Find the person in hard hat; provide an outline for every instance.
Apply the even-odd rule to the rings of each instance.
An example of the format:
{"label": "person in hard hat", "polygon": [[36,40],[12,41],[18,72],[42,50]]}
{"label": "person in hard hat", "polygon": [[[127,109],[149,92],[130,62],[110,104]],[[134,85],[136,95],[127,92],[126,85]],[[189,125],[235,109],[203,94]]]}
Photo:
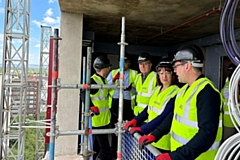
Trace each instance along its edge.
{"label": "person in hard hat", "polygon": [[[127,52],[124,57],[124,76],[123,83],[124,86],[128,86],[123,92],[123,120],[131,120],[134,116],[133,112],[133,108],[135,105],[135,88],[132,87],[132,83],[133,84],[137,74],[138,74],[138,71],[130,69],[131,64],[130,57],[130,56]],[[119,109],[118,111],[119,105],[119,90],[117,89],[110,89],[110,100],[109,98],[111,109],[111,127],[115,128],[115,125],[118,121],[118,117]],[[120,69],[115,69],[110,72],[107,78],[108,84],[112,84],[110,85],[116,84],[116,86],[119,82],[120,73]],[[116,134],[112,134],[111,153],[113,157],[113,158],[117,158],[117,138]],[[120,62],[120,57],[118,58],[119,62]]]}
{"label": "person in hard hat", "polygon": [[[109,129],[110,122],[111,116],[109,104],[108,99],[109,101],[109,93],[108,89],[100,88],[98,89],[94,89],[90,90],[90,110],[95,114],[92,118],[92,128],[95,129]],[[93,67],[95,69],[96,73],[91,76],[91,84],[95,84],[104,85],[108,84],[107,80],[106,79],[107,75],[109,74],[111,65],[109,59],[105,56],[99,56],[94,60]],[[109,143],[108,136],[107,134],[98,134],[93,136],[95,140],[93,145],[95,146],[95,143],[98,143],[99,147],[99,151],[97,155],[96,160],[106,160],[110,159],[109,157],[110,151],[110,147]],[[81,99],[84,103],[85,101],[85,92],[81,92]]]}
{"label": "person in hard hat", "polygon": [[225,81],[225,84],[221,91],[221,93],[223,97],[224,101],[223,112],[223,142],[228,138],[233,135],[237,133],[237,131],[230,117],[229,111],[228,108],[229,91],[229,85],[231,77],[233,73],[236,68],[236,67],[232,62],[228,67],[228,71],[229,73]]}
{"label": "person in hard hat", "polygon": [[[176,75],[173,71],[173,68],[171,62],[168,58],[164,58],[156,65],[156,70],[158,74],[158,85],[154,90],[152,95],[147,106],[146,107],[138,116],[134,117],[131,121],[126,123],[124,127],[127,131],[130,127],[132,127],[129,133],[133,135],[136,132],[146,135],[152,132],[166,117],[170,112],[173,112],[174,103],[176,94],[177,93],[179,89]],[[152,145],[159,149],[162,153],[164,153],[170,151],[170,134],[166,134],[162,139],[157,142],[153,142]],[[138,124],[142,124],[147,118],[148,121],[149,122],[139,127],[136,127],[138,122]]]}
{"label": "person in hard hat", "polygon": [[192,44],[182,46],[176,54],[173,60],[173,67],[178,77],[179,82],[186,83],[177,93],[174,105],[174,112],[168,115],[165,119],[151,134],[143,136],[139,139],[139,145],[141,146],[149,143],[158,141],[162,136],[170,132],[170,147],[171,152],[161,154],[155,159],[160,160],[191,160],[195,159],[202,160],[213,160],[219,148],[222,138],[222,115],[220,111],[222,106],[222,101],[220,93],[211,80],[205,77],[202,72],[204,57],[201,48]]}
{"label": "person in hard hat", "polygon": [[137,75],[133,85],[136,89],[137,94],[136,97],[136,104],[134,108],[134,115],[136,116],[142,112],[148,104],[151,96],[155,87],[157,86],[157,73],[153,71],[151,71],[152,64],[150,56],[150,54],[146,52],[141,52],[138,58],[139,69],[141,73],[140,73]]}

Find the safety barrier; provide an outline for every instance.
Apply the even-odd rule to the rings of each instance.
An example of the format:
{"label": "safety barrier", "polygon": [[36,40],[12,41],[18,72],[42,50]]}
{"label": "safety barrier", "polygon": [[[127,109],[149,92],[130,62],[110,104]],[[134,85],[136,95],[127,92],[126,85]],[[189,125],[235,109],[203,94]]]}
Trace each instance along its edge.
{"label": "safety barrier", "polygon": [[159,151],[154,147],[150,144],[147,145],[141,149],[139,149],[138,140],[141,136],[137,133],[134,134],[134,137],[129,134],[129,132],[126,132],[122,134],[122,160],[155,160],[157,155],[161,154],[161,152]]}

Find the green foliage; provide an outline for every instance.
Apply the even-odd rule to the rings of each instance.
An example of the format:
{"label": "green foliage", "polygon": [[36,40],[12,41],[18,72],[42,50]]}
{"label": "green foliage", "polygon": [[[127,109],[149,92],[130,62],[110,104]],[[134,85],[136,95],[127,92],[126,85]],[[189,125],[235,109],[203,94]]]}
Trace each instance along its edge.
{"label": "green foliage", "polygon": [[[35,152],[36,142],[36,129],[34,128],[29,128],[25,129],[25,140],[24,144],[25,142],[24,155],[24,159],[27,160],[34,160],[35,158],[35,154],[36,150]],[[12,152],[13,150],[14,155],[17,155],[18,150],[17,145],[15,145],[16,140],[10,140],[10,147],[13,147]],[[32,120],[33,120],[35,119],[31,116],[27,116],[26,118]],[[25,126],[34,126],[37,124],[28,124]],[[9,157],[9,160],[13,160],[13,158]]]}
{"label": "green foliage", "polygon": [[[39,75],[39,71],[40,73],[39,68],[28,68],[28,76],[37,75]],[[47,69],[42,71],[43,73],[41,74],[46,75],[47,75],[48,71]],[[18,73],[13,73],[13,76],[18,76]],[[2,74],[2,67],[0,67],[0,74]]]}

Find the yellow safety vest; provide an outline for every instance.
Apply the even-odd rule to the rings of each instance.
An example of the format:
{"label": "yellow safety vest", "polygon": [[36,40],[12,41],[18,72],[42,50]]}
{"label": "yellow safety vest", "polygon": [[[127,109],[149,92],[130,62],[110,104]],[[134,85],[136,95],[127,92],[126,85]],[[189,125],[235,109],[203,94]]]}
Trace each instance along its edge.
{"label": "yellow safety vest", "polygon": [[[128,87],[131,83],[133,84],[138,72],[135,70],[129,69],[130,73],[129,71],[129,82]],[[109,99],[109,105],[111,109],[112,103],[112,99],[114,92],[114,90],[112,89],[110,89],[109,94],[110,94]],[[131,99],[131,103],[132,109],[134,108],[135,104],[135,93],[134,95],[131,91],[130,93]],[[120,69],[116,69],[111,71],[112,77],[116,77],[115,76],[119,71],[120,73]],[[114,84],[118,84],[118,80],[117,79],[114,83]]]}
{"label": "yellow safety vest", "polygon": [[228,97],[224,96],[224,92],[225,93],[227,92],[229,95],[229,84],[230,82],[228,77],[227,76],[224,87],[221,91],[221,92],[223,99],[224,104],[223,109],[223,124],[225,127],[234,128],[234,126],[232,120],[231,120],[228,108]]}
{"label": "yellow safety vest", "polygon": [[153,72],[150,72],[144,82],[143,84],[142,81],[141,73],[137,75],[135,82],[136,90],[137,93],[136,100],[137,105],[134,108],[134,115],[136,116],[143,111],[148,104],[151,96],[155,87],[156,87],[157,80],[156,76],[156,72],[152,71]]}
{"label": "yellow safety vest", "polygon": [[[179,89],[179,87],[175,85],[172,85],[167,88],[162,92],[160,92],[161,88],[161,86],[156,87],[149,101],[148,110],[148,121],[150,121],[154,119],[158,116],[161,115],[170,99],[174,97],[177,93]],[[155,143],[154,141],[153,143],[151,144],[157,148],[159,148],[165,150],[170,150],[170,134],[168,133],[167,135],[163,136],[160,140]]]}
{"label": "yellow safety vest", "polygon": [[[92,100],[93,105],[99,108],[100,114],[92,117],[92,126],[95,127],[99,127],[107,125],[110,123],[111,114],[110,113],[108,99],[108,89],[99,89],[97,93],[93,94],[90,94],[91,102]],[[98,75],[94,74],[91,78],[93,78],[96,83],[100,85],[104,84],[104,83],[100,77]],[[105,79],[105,84],[108,84],[106,80]]]}
{"label": "yellow safety vest", "polygon": [[[210,84],[212,88],[220,94],[218,90],[209,79],[205,78],[201,78],[196,81],[189,87],[187,91],[186,90],[188,86],[187,84],[180,89],[177,95],[175,102],[174,115],[172,123],[171,132],[170,130],[171,136],[171,151],[173,151],[189,142],[195,135],[198,131],[199,130],[198,126],[197,113],[197,106],[196,108],[197,100],[197,96],[202,89],[208,84]],[[198,160],[213,160],[217,152],[221,142],[222,138],[222,115],[220,114],[219,120],[219,124],[217,134],[215,141],[212,145],[208,150],[197,157]]]}

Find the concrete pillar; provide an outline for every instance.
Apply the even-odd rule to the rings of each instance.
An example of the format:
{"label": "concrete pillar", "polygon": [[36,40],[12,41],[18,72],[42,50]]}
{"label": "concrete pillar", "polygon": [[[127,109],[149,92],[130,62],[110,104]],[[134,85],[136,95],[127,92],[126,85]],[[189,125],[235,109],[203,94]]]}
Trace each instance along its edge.
{"label": "concrete pillar", "polygon": [[[59,58],[59,78],[61,78],[61,84],[79,84],[81,79],[81,66],[82,48],[83,18],[83,14],[76,14],[72,13],[62,12],[61,15],[61,20],[60,37],[63,39],[60,41]],[[79,89],[63,89],[58,92],[57,115],[56,121],[60,131],[73,130],[78,130],[79,116]],[[55,156],[70,155],[77,155],[78,137],[77,135],[75,136],[61,136],[56,139],[55,148]]]}

